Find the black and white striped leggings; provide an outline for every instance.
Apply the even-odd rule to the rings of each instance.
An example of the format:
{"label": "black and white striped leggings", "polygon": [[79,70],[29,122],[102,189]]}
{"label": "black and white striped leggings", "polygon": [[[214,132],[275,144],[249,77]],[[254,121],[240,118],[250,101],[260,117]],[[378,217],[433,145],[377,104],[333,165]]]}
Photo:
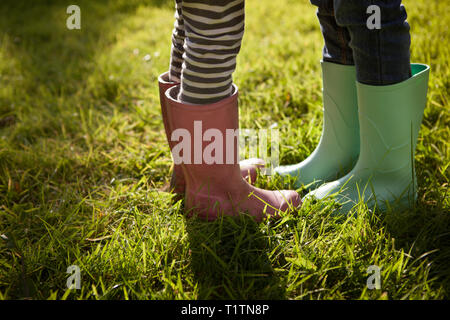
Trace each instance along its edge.
{"label": "black and white striped leggings", "polygon": [[172,81],[181,83],[180,92],[178,98],[181,102],[192,104],[207,104],[216,102],[231,95],[232,85],[232,74],[236,67],[236,57],[240,50],[244,31],[244,19],[245,15],[244,0],[175,0],[176,9],[175,16],[176,20],[174,26],[172,37],[172,43],[169,78]]}

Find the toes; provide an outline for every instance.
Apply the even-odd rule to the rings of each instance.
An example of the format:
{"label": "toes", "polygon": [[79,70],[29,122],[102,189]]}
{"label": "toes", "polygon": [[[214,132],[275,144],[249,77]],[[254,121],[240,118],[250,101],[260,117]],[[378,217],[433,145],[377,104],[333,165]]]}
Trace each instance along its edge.
{"label": "toes", "polygon": [[284,211],[289,208],[297,208],[301,206],[302,202],[302,200],[300,196],[297,192],[290,190],[282,190],[281,192],[283,199],[283,203],[280,209]]}

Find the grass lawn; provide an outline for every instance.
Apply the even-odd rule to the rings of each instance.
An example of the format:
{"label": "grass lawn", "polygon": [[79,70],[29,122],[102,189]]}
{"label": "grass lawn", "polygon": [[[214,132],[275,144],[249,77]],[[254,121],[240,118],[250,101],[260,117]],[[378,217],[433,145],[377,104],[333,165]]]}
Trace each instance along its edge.
{"label": "grass lawn", "polygon": [[[1,0],[0,14],[0,299],[441,299],[450,297],[450,203],[448,194],[450,157],[449,70],[450,2],[435,0],[405,0],[412,37],[412,61],[430,64],[431,72],[428,99],[415,157],[419,188],[416,207],[406,212],[369,213],[363,205],[357,208],[358,216],[334,216],[328,203],[306,204],[297,213],[276,221],[257,224],[245,216],[208,223],[183,218],[182,202],[172,202],[172,195],[161,191],[169,179],[171,160],[160,113],[157,78],[168,66],[174,10],[172,1],[157,0],[75,1],[81,8],[81,30],[68,30],[66,8],[72,1],[26,0]],[[322,122],[322,107],[320,59],[323,42],[313,6],[308,1],[288,0],[248,0],[246,6],[246,32],[234,79],[240,90],[240,125],[244,128],[268,128],[276,123],[281,135],[280,163],[296,163],[307,157],[319,142]],[[68,290],[66,284],[70,264],[80,266],[81,290]],[[370,265],[381,267],[381,290],[369,290],[366,285]],[[260,175],[257,186],[273,189],[291,187],[271,177]]]}

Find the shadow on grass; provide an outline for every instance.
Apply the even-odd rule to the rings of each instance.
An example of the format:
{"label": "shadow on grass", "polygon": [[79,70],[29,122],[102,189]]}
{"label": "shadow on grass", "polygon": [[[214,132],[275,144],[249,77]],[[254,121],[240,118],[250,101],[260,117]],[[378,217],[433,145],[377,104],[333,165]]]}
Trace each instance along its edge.
{"label": "shadow on grass", "polygon": [[[75,228],[66,230],[59,235],[58,244],[48,250],[30,246],[48,232],[43,222],[58,230],[77,207],[85,196],[83,189],[91,191],[108,180],[100,177],[107,174],[100,169],[95,177],[95,171],[78,161],[77,151],[59,149],[53,155],[43,154],[37,144],[34,150],[29,147],[41,138],[61,142],[55,148],[67,143],[66,132],[69,138],[76,138],[82,126],[81,116],[70,116],[83,110],[76,102],[82,101],[85,110],[102,107],[102,99],[112,101],[117,93],[117,87],[102,87],[101,95],[95,96],[93,101],[79,98],[80,93],[85,94],[88,77],[100,68],[96,63],[95,57],[111,47],[116,41],[115,34],[124,19],[133,15],[140,6],[154,7],[173,6],[173,0],[79,0],[75,2],[81,9],[81,30],[68,30],[66,26],[66,8],[74,2],[68,1],[38,0],[2,0],[0,7],[0,106],[0,135],[8,136],[11,149],[0,151],[0,206],[13,212],[1,221],[2,236],[8,234],[8,248],[0,247],[0,258],[10,264],[11,268],[0,277],[0,292],[7,292],[12,297],[28,298],[33,297],[47,298],[49,293],[43,289],[42,281],[59,277],[64,274],[66,258],[73,253],[69,249],[75,238],[69,238]],[[81,230],[90,226],[90,219],[86,214],[91,208],[83,204],[75,216]],[[80,140],[72,139],[73,146],[80,146]],[[35,208],[32,213],[26,214],[30,208]],[[99,112],[109,112],[103,107]],[[49,281],[52,286],[57,280]],[[8,183],[15,188],[8,188]],[[3,62],[6,67],[3,73]]]}
{"label": "shadow on grass", "polygon": [[423,262],[430,267],[428,278],[434,280],[431,286],[438,286],[443,290],[446,297],[450,297],[450,225],[450,210],[446,208],[428,206],[419,201],[416,209],[402,213],[395,212],[387,215],[385,220],[387,233],[395,240],[395,245],[396,249],[403,249],[407,254],[409,251],[413,259],[410,268],[416,267]]}
{"label": "shadow on grass", "polygon": [[243,215],[238,217],[225,217],[213,222],[205,222],[198,219],[186,219],[186,225],[191,253],[191,267],[199,287],[198,299],[281,299],[285,299],[285,289],[272,267],[268,254],[270,247],[267,236],[262,234],[257,224],[249,217]]}

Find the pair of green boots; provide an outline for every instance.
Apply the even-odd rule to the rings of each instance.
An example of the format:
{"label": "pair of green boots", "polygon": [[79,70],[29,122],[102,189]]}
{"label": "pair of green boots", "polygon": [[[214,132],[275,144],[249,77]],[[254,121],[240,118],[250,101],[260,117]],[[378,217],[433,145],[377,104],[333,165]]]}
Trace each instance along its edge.
{"label": "pair of green boots", "polygon": [[356,71],[354,66],[341,65],[322,61],[324,118],[322,134],[319,144],[310,156],[298,164],[275,168],[276,175],[295,177],[295,188],[305,185],[311,190],[304,199],[312,198],[323,199],[332,197],[341,204],[339,212],[346,213],[362,200],[371,209],[377,208],[383,211],[389,208],[411,208],[417,196],[417,186],[414,165],[414,154],[427,98],[428,81],[430,68],[424,64],[411,64],[412,78],[400,83],[386,86],[373,86],[362,84],[356,81]]}

